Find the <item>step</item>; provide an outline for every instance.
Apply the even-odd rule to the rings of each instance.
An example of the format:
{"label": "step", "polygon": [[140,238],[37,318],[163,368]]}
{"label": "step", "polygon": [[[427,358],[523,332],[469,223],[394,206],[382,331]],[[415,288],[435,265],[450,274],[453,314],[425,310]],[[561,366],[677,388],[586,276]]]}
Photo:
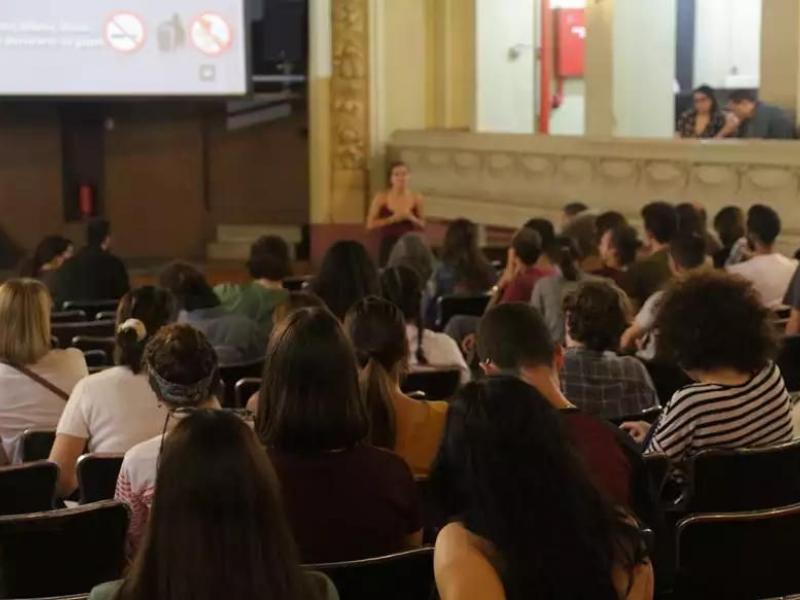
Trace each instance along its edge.
{"label": "step", "polygon": [[217,225],[217,241],[223,243],[246,244],[250,244],[260,237],[269,235],[278,236],[284,239],[290,245],[297,244],[302,241],[302,227],[294,225]]}

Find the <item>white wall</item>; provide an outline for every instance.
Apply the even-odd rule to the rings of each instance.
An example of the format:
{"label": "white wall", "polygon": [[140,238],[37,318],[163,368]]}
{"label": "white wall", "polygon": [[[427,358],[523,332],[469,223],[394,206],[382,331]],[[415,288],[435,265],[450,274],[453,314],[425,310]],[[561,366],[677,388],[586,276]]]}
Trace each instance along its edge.
{"label": "white wall", "polygon": [[696,0],[695,53],[694,79],[695,85],[707,84],[715,88],[759,87],[760,79],[760,54],[762,11],[762,0]]}
{"label": "white wall", "polygon": [[[533,133],[535,129],[535,111],[536,99],[534,38],[535,0],[476,0],[476,69],[477,73],[476,88],[477,130],[483,132]],[[509,55],[509,49],[519,44],[519,56],[513,60]]]}
{"label": "white wall", "polygon": [[[621,137],[672,137],[674,129],[674,91],[676,47],[677,9],[675,0],[615,0],[614,9],[613,47],[614,73],[614,135]],[[725,0],[733,4],[740,0]]]}

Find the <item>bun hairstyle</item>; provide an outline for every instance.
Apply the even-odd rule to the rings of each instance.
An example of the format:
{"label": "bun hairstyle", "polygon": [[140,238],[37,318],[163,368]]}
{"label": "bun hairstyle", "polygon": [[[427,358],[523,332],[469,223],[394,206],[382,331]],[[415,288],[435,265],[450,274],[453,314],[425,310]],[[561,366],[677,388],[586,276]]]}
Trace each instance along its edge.
{"label": "bun hairstyle", "polygon": [[117,324],[115,362],[119,365],[128,367],[134,374],[141,373],[143,366],[143,354],[148,341],[164,326],[174,321],[177,315],[177,304],[173,295],[168,291],[151,286],[146,286],[127,293],[121,300],[117,312]]}

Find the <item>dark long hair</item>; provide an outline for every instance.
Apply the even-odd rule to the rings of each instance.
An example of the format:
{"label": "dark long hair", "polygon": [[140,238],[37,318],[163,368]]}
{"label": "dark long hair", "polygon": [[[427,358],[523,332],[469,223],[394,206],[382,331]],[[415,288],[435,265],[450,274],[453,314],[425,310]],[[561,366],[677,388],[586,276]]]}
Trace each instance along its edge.
{"label": "dark long hair", "polygon": [[221,411],[197,411],[184,418],[166,439],[160,461],[152,510],[142,545],[130,571],[117,596],[117,600],[203,600],[268,598],[278,600],[304,600],[308,596],[294,543],[280,498],[277,478],[265,451],[247,425],[237,416]]}
{"label": "dark long hair", "polygon": [[508,600],[535,598],[561,598],[573,600],[619,600],[612,579],[612,571],[616,565],[631,569],[644,560],[644,550],[639,532],[601,496],[590,481],[563,428],[562,417],[535,388],[514,377],[494,377],[465,386],[450,406],[443,443],[434,470],[432,482],[449,514],[458,515],[467,529],[489,541],[499,555],[500,574]]}
{"label": "dark long hair", "polygon": [[403,316],[398,307],[386,300],[375,297],[369,297],[356,304],[348,313],[345,322],[345,329],[353,344],[361,372],[361,388],[370,416],[370,442],[376,446],[391,449],[395,448],[397,431],[393,397],[402,371],[406,369],[408,358],[408,347]]}
{"label": "dark long hair", "polygon": [[69,240],[59,235],[49,235],[42,239],[35,249],[33,256],[23,262],[23,265],[20,270],[20,275],[26,277],[36,278],[40,276],[42,267],[56,258],[64,254],[73,243]]}
{"label": "dark long hair", "polygon": [[326,253],[319,271],[311,286],[311,291],[324,301],[333,314],[341,321],[350,307],[363,298],[379,293],[378,273],[364,246],[358,242],[349,240],[336,242]]}
{"label": "dark long hair", "polygon": [[[138,374],[142,369],[142,361],[145,348],[149,340],[164,326],[174,321],[177,316],[177,301],[169,291],[151,286],[146,286],[127,293],[120,301],[117,312],[116,354],[116,363],[128,367],[133,373]],[[142,322],[146,329],[145,339],[139,340],[135,329],[129,328],[120,330],[119,326],[129,319],[136,319]]]}
{"label": "dark long hair", "polygon": [[402,313],[406,323],[415,325],[417,329],[417,347],[413,350],[418,364],[423,365],[430,364],[423,348],[424,339],[424,321],[422,305],[422,282],[414,270],[404,265],[386,269],[382,272],[380,280],[383,297],[397,306]]}
{"label": "dark long hair", "polygon": [[699,86],[693,90],[692,95],[697,94],[701,94],[705,96],[710,99],[712,103],[710,113],[712,115],[720,111],[719,104],[714,89],[709,86],[704,84]]}
{"label": "dark long hair", "polygon": [[443,244],[441,256],[442,262],[455,270],[457,278],[457,283],[465,287],[472,292],[479,292],[484,291],[491,287],[494,279],[494,272],[491,265],[479,247],[478,228],[473,222],[463,218],[454,220],[448,227]]}
{"label": "dark long hair", "polygon": [[577,264],[581,257],[580,252],[575,242],[572,238],[565,236],[557,236],[553,246],[553,250],[551,259],[559,268],[564,278],[568,281],[577,281],[579,277],[579,271]]}
{"label": "dark long hair", "polygon": [[159,275],[159,285],[163,288],[171,291],[175,296],[181,309],[188,311],[217,307],[220,302],[204,275],[192,265],[181,261],[174,261],[165,267]]}
{"label": "dark long hair", "polygon": [[369,419],[360,391],[355,353],[339,322],[326,308],[302,308],[291,313],[276,325],[270,337],[259,400],[256,428],[261,440],[267,447],[290,453],[316,453],[353,447],[365,440],[369,431]]}

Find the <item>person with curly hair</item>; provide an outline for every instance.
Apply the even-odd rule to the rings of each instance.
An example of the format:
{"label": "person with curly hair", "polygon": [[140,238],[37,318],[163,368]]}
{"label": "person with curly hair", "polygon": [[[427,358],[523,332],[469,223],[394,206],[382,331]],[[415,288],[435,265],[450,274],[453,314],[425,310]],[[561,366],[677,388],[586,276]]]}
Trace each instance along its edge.
{"label": "person with curly hair", "polygon": [[623,292],[610,283],[603,281],[587,281],[580,284],[576,290],[565,298],[564,309],[566,320],[566,350],[560,374],[563,393],[574,404],[589,414],[608,419],[638,414],[659,404],[657,394],[652,381],[644,365],[634,357],[617,355],[620,337],[626,327],[630,310],[629,303]]}
{"label": "person with curly hair", "polygon": [[657,320],[660,349],[696,382],[677,391],[667,405],[660,419],[652,429],[645,423],[628,423],[621,425],[638,441],[646,442],[646,453],[664,453],[680,468],[681,463],[701,450],[719,448],[763,447],[790,441],[792,437],[791,404],[781,372],[775,362],[778,346],[770,312],[762,303],[758,292],[743,278],[712,270],[692,274],[666,292]]}

